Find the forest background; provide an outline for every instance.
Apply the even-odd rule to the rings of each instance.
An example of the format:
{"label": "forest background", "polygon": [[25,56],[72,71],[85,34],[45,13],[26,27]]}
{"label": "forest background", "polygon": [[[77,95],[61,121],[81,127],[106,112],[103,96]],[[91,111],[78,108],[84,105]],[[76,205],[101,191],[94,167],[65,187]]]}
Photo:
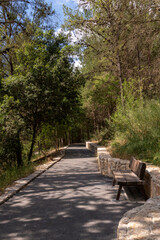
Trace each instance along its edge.
{"label": "forest background", "polygon": [[[98,141],[104,145],[109,145],[113,155],[125,158],[132,156],[160,165],[160,159],[160,70],[160,0],[151,1],[147,0],[80,0],[77,8],[73,9],[64,6],[66,20],[58,34],[55,30],[56,26],[52,18],[55,13],[47,2],[38,0],[0,0],[0,7],[0,168],[1,180],[9,171],[9,177],[13,172],[22,171],[32,171],[32,160],[36,154],[44,153],[51,148],[56,148],[74,142],[81,142],[89,139]],[[75,68],[75,58],[82,63],[79,68]]]}

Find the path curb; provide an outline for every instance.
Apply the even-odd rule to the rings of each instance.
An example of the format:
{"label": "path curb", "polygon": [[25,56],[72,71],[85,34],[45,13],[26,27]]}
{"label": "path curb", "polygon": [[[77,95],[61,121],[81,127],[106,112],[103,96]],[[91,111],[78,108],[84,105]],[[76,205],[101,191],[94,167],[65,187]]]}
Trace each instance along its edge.
{"label": "path curb", "polygon": [[41,170],[36,170],[35,172],[28,176],[24,178],[17,180],[13,183],[13,186],[6,188],[4,193],[0,196],[0,205],[1,205],[7,201],[11,198],[17,193],[24,188],[31,182],[42,174],[58,162],[64,157],[65,153],[61,155],[61,156],[53,158],[52,162],[47,163],[43,165],[43,169]]}

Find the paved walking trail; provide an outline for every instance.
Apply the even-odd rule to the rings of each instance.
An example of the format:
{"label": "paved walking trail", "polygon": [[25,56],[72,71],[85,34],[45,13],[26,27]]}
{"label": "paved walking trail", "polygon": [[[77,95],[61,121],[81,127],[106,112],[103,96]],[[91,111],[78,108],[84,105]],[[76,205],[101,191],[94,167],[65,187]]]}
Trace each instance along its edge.
{"label": "paved walking trail", "polygon": [[32,182],[24,189],[4,204],[0,206],[0,240],[112,240],[116,239],[116,231],[118,223],[124,212],[138,205],[134,203],[128,203],[125,201],[115,201],[116,189],[111,187],[111,180],[100,175],[97,170],[97,164],[96,159],[93,154],[82,145],[72,145],[66,150],[66,154],[64,158]]}

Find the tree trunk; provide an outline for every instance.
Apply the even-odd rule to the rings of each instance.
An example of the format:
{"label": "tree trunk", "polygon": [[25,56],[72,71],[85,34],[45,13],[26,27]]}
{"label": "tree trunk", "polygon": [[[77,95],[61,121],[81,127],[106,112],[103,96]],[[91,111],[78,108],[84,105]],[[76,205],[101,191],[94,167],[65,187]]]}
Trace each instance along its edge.
{"label": "tree trunk", "polygon": [[36,126],[37,128],[36,122],[33,127],[33,132],[31,145],[30,150],[28,157],[28,162],[30,162],[32,155],[35,142],[36,134]]}
{"label": "tree trunk", "polygon": [[96,130],[96,115],[94,110],[93,113],[93,121],[94,129],[94,133]]}
{"label": "tree trunk", "polygon": [[66,141],[68,141],[68,145],[70,145],[71,141],[70,143],[70,134],[68,130],[67,135],[68,140]]}
{"label": "tree trunk", "polygon": [[138,74],[140,78],[141,63],[140,54],[139,45],[137,43],[137,53],[138,65],[138,69],[139,71]]}
{"label": "tree trunk", "polygon": [[90,132],[89,127],[88,125],[87,132],[87,140],[91,139],[90,138]]}
{"label": "tree trunk", "polygon": [[63,136],[60,140],[60,144],[61,142],[60,147],[63,147],[64,146],[63,141]]}
{"label": "tree trunk", "polygon": [[19,167],[23,165],[22,154],[22,150],[21,145],[20,138],[19,134],[21,133],[19,133],[17,134],[16,145],[16,152],[17,166]]}
{"label": "tree trunk", "polygon": [[67,145],[68,143],[68,139],[67,132],[65,130],[64,139],[64,145]]}
{"label": "tree trunk", "polygon": [[125,109],[124,102],[123,86],[123,82],[122,73],[121,61],[119,53],[118,54],[117,56],[118,60],[118,68],[119,74],[120,88],[121,100],[122,108]]}
{"label": "tree trunk", "polygon": [[9,60],[10,64],[10,72],[12,76],[14,72],[13,63],[12,56],[11,55],[9,56],[10,62]]}

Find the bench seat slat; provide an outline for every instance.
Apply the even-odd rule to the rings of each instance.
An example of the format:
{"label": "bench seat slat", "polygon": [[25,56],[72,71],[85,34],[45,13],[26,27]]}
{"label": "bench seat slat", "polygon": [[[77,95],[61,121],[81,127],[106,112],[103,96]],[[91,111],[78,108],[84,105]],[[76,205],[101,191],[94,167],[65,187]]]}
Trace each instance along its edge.
{"label": "bench seat slat", "polygon": [[129,185],[141,185],[142,183],[142,181],[131,171],[124,172],[118,171],[117,172],[113,172],[114,176],[116,180],[116,182],[118,185],[121,184],[126,186]]}

